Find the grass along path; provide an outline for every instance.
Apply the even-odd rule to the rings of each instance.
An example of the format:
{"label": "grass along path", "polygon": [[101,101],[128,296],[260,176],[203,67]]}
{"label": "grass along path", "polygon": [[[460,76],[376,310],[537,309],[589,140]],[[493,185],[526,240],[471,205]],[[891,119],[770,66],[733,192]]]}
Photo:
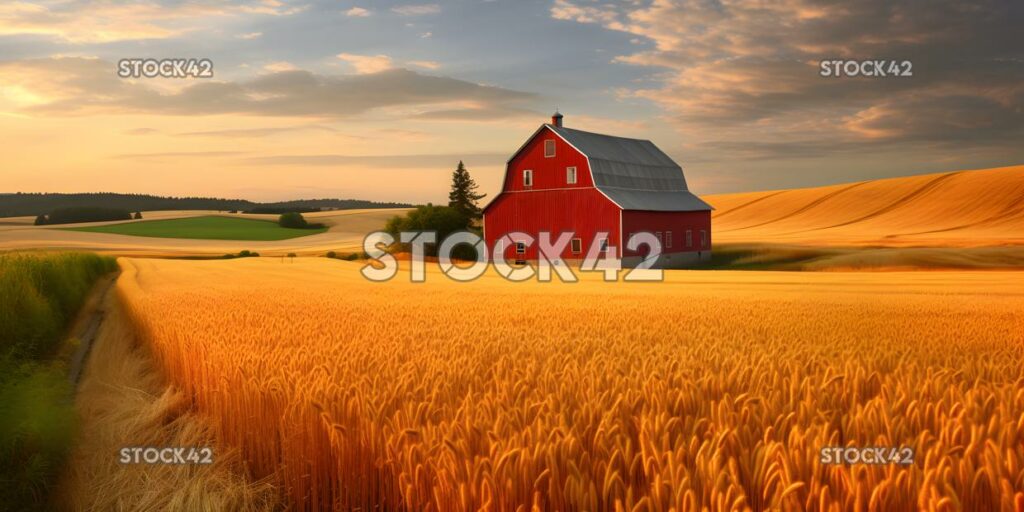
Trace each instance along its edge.
{"label": "grass along path", "polygon": [[204,216],[184,218],[124,223],[96,226],[69,228],[61,228],[70,231],[94,232],[146,237],[224,240],[239,240],[272,241],[291,239],[325,232],[327,228],[305,229],[282,228],[272,221],[216,216]]}

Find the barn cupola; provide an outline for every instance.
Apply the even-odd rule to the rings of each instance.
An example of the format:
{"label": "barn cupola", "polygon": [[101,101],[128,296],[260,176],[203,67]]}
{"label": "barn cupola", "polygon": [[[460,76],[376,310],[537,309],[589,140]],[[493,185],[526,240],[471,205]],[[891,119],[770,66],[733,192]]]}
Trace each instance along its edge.
{"label": "barn cupola", "polygon": [[558,127],[562,127],[563,123],[563,116],[557,109],[551,119],[551,125]]}

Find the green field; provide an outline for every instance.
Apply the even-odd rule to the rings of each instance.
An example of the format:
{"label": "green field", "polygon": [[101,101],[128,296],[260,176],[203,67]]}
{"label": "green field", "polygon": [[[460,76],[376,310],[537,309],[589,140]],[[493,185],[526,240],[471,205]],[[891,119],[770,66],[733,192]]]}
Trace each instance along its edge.
{"label": "green field", "polygon": [[282,228],[272,221],[214,216],[202,216],[185,218],[121,223],[99,226],[64,228],[68,230],[117,234],[136,236],[166,238],[268,241],[282,240],[322,233],[327,228],[307,229]]}

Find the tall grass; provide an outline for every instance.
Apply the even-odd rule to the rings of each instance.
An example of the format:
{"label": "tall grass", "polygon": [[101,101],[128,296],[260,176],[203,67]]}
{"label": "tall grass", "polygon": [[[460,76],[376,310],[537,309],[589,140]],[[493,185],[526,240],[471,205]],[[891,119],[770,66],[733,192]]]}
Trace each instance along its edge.
{"label": "tall grass", "polygon": [[55,253],[43,255],[30,255],[16,254],[0,255],[0,325],[5,326],[0,331],[0,354],[18,360],[38,359],[52,353],[60,341],[61,333],[80,307],[92,285],[99,276],[114,271],[117,262],[112,258],[86,253]]}
{"label": "tall grass", "polygon": [[0,509],[25,510],[42,508],[48,504],[48,490],[70,448],[75,417],[70,398],[70,388],[63,370],[47,361],[55,352],[69,323],[83,303],[91,287],[98,277],[115,269],[117,264],[113,258],[81,253],[39,255],[0,255],[0,462]]}

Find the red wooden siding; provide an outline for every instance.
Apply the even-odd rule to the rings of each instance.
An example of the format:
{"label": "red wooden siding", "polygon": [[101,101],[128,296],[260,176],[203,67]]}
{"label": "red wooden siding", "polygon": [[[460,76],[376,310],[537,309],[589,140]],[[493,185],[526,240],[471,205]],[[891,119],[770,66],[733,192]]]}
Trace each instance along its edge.
{"label": "red wooden siding", "polygon": [[[586,158],[545,126],[509,164],[503,190],[507,192],[524,190],[522,175],[522,171],[528,169],[533,171],[533,186],[528,189],[535,190],[558,188],[584,188],[593,186]],[[549,158],[544,157],[544,140],[555,139],[556,149],[555,157]],[[566,169],[569,165],[577,167],[577,184],[571,185],[566,183]]]}
{"label": "red wooden siding", "polygon": [[[537,238],[541,231],[551,232],[553,242],[562,232],[573,231],[582,241],[582,254],[571,254],[571,243],[561,255],[566,259],[580,259],[584,257],[598,231],[608,231],[609,246],[619,247],[619,208],[593,187],[579,190],[555,190],[503,193],[488,209],[485,216],[485,239],[488,246],[493,249],[496,240],[513,230],[527,233]],[[534,260],[538,258],[537,247],[535,243],[524,255],[517,255],[513,247],[505,247],[503,252],[509,261],[520,259]]]}
{"label": "red wooden siding", "polygon": [[[581,254],[571,253],[571,243],[562,254],[563,259],[576,259],[584,257],[598,231],[608,231],[609,245],[619,247],[619,208],[593,186],[586,158],[545,126],[509,163],[502,194],[485,211],[485,239],[488,246],[493,249],[495,242],[509,232],[520,231],[538,238],[541,231],[548,231],[555,240],[561,232],[573,231],[583,241]],[[538,258],[536,242],[524,255],[516,254],[514,246],[502,248],[506,258],[510,261],[518,259],[534,260]],[[555,140],[555,157],[544,157],[544,140]],[[533,187],[524,187],[522,170],[533,170]],[[568,184],[566,169],[569,165],[576,167],[576,184]]]}
{"label": "red wooden siding", "polygon": [[[493,249],[496,241],[513,231],[520,231],[539,239],[539,232],[550,232],[553,238],[564,232],[573,232],[581,241],[581,252],[573,253],[570,243],[560,256],[565,259],[583,259],[599,232],[608,232],[608,245],[619,248],[609,256],[617,258],[640,255],[632,251],[625,251],[624,245],[629,234],[643,231],[663,233],[663,254],[710,251],[710,211],[663,212],[623,210],[594,186],[587,158],[546,126],[536,133],[508,164],[502,191],[484,211],[484,236],[488,247]],[[501,249],[507,261],[539,259],[536,243],[523,254],[517,254],[513,243]],[[545,157],[544,152],[546,140],[555,140],[555,157]],[[566,167],[576,166],[576,184],[567,183]],[[532,186],[524,187],[523,170],[532,170]],[[672,231],[672,247],[665,247],[665,233]],[[686,230],[692,231],[693,245],[686,247]],[[706,232],[706,246],[701,245],[701,230]]]}
{"label": "red wooden siding", "polygon": [[[646,231],[654,233],[659,231],[663,233],[663,253],[707,251],[711,249],[710,211],[670,212],[646,211],[628,211],[623,212],[622,221],[623,239],[628,240],[630,234]],[[672,247],[664,247],[665,232],[672,231]],[[692,230],[693,247],[686,247],[686,240],[685,236],[687,230]],[[701,247],[701,229],[706,231],[707,243],[706,247]],[[623,256],[636,256],[637,252],[625,250]]]}

